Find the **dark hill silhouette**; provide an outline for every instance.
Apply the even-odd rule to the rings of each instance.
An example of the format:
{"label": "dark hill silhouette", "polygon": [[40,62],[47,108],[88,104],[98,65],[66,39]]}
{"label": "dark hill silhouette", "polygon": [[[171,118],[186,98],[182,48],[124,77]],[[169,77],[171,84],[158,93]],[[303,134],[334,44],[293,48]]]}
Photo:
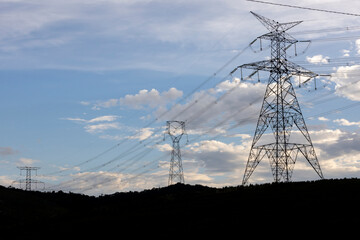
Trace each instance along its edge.
{"label": "dark hill silhouette", "polygon": [[12,188],[0,187],[0,228],[2,234],[9,233],[19,236],[30,235],[40,236],[38,232],[54,234],[50,236],[71,236],[75,233],[91,236],[95,234],[106,234],[110,236],[117,233],[138,234],[151,234],[147,236],[167,236],[172,235],[179,236],[194,233],[203,235],[224,234],[232,235],[237,234],[264,234],[269,231],[289,230],[304,231],[327,232],[347,228],[346,232],[357,229],[360,222],[360,179],[339,179],[307,182],[279,183],[232,187],[214,188],[198,185],[190,185],[178,184],[167,187],[135,192],[118,193],[96,197],[72,193],[56,192],[29,192]]}

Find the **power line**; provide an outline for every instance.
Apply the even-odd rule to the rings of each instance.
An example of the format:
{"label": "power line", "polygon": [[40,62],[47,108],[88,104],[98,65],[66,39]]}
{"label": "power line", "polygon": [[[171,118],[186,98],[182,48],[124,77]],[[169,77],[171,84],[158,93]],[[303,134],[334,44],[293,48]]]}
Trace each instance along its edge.
{"label": "power line", "polygon": [[[235,57],[225,64],[225,65],[203,82],[191,92],[186,96],[179,101],[178,103],[182,102],[190,96],[197,91],[202,87],[209,81],[214,77],[218,74],[217,73],[221,71],[238,56],[235,56]],[[99,155],[89,159],[89,160],[74,166],[79,166],[90,162],[102,155],[106,153],[119,145],[119,143],[108,150],[104,151],[104,153],[100,153]],[[122,154],[127,155],[129,152],[132,153],[138,150],[130,151],[137,147],[135,145],[134,147],[129,149]],[[99,167],[102,167],[108,165],[108,164],[113,162],[114,161],[109,161],[111,162],[103,164]],[[147,127],[149,126],[158,120],[158,118],[152,122],[145,126]],[[229,93],[224,94],[225,96],[222,96],[220,99],[224,98],[226,95],[231,93],[231,91],[229,91]],[[172,110],[171,108],[164,113],[164,115]],[[247,48],[252,45],[248,45],[243,51],[247,49]],[[203,110],[206,111],[209,109],[207,108]],[[183,113],[183,112],[179,113],[177,114],[180,115]],[[162,114],[159,118],[163,117],[163,115]],[[195,105],[197,102],[197,101],[193,104]],[[239,55],[242,53],[241,51]],[[194,105],[190,105],[190,107],[192,106]],[[161,131],[161,129],[158,130]],[[150,144],[152,142],[151,140]],[[187,110],[189,109],[184,109]]]}
{"label": "power line", "polygon": [[[230,59],[218,69],[211,75],[205,79],[191,91],[187,95],[183,97],[174,104],[174,107],[187,99],[197,91],[203,87],[203,86],[214,78],[237,58],[247,50],[251,46],[249,44]],[[91,162],[96,159],[115,149],[130,139],[134,138],[139,132],[129,137],[107,149],[99,154],[82,162],[72,166],[71,168],[66,169],[52,172],[45,175],[53,175],[67,171],[74,168],[74,167],[78,167]],[[129,152],[132,153],[131,149],[132,150],[138,146],[138,144],[136,144],[117,157],[107,162],[94,168],[100,168],[105,166],[113,162],[122,158],[123,156],[128,154]],[[160,119],[173,110],[173,107],[170,108],[162,113],[157,117],[144,126],[143,128],[146,128],[150,126]],[[192,105],[189,106],[181,112],[176,115],[180,115],[186,111],[199,101],[195,101]],[[152,134],[155,134],[161,131],[161,129],[159,129]],[[140,143],[144,143],[148,138],[140,142]],[[224,78],[221,79],[224,80]],[[148,143],[149,144],[152,142]]]}
{"label": "power line", "polygon": [[252,0],[247,0],[245,1],[260,3],[279,6],[285,7],[296,8],[306,10],[316,11],[323,12],[331,13],[335,14],[339,14],[351,16],[360,16],[360,14],[349,13],[345,12],[336,11],[321,9],[305,7],[292,5],[276,3],[264,1]]}
{"label": "power line", "polygon": [[321,33],[338,32],[351,31],[355,31],[360,29],[360,26],[349,26],[345,27],[329,28],[320,29],[310,30],[299,31],[295,32],[291,32],[291,35],[297,35],[308,34]]}

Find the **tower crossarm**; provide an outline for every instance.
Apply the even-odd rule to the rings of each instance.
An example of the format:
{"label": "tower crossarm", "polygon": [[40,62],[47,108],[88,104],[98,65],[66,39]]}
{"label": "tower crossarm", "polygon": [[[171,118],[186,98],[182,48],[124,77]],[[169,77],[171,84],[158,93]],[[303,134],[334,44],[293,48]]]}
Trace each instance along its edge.
{"label": "tower crossarm", "polygon": [[284,32],[292,28],[301,23],[302,23],[302,21],[298,21],[285,23],[280,23],[271,19],[265,17],[250,11],[266,28],[270,31],[282,31]]}
{"label": "tower crossarm", "polygon": [[265,34],[264,34],[258,37],[252,42],[251,41],[252,45],[256,40],[260,39],[267,40],[272,41],[270,40],[276,39],[285,43],[290,44],[288,45],[287,46],[288,49],[291,45],[296,43],[299,42],[299,41],[294,38],[289,34],[285,32],[270,32]]}
{"label": "tower crossarm", "polygon": [[[309,70],[290,61],[283,59],[278,60],[274,59],[269,59],[271,60],[266,60],[250,63],[244,64],[236,67],[230,74],[234,73],[238,70],[247,69],[255,70],[251,75],[259,71],[266,71],[270,72],[275,71],[281,73],[286,73],[286,75],[296,76],[303,77],[306,79],[299,83],[303,84],[320,75]],[[282,63],[280,64],[274,64],[275,61],[279,61]]]}
{"label": "tower crossarm", "polygon": [[307,69],[292,62],[288,61],[287,60],[285,65],[284,65],[287,69],[288,72],[295,76],[300,76],[309,78],[305,81],[302,83],[305,83],[311,79],[316,77],[320,75],[318,74],[317,74]]}
{"label": "tower crossarm", "polygon": [[231,75],[236,72],[236,71],[240,69],[240,70],[245,69],[252,69],[258,71],[262,71],[260,70],[266,71],[270,71],[271,69],[271,61],[269,60],[263,60],[265,61],[261,61],[245,64],[238,66],[233,70],[230,73]]}

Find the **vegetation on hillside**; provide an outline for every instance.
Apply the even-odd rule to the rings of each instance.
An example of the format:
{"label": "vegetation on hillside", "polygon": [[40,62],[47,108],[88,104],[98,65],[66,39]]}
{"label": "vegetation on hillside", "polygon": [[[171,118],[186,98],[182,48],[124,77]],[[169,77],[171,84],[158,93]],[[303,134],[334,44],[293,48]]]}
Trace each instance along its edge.
{"label": "vegetation on hillside", "polygon": [[360,217],[360,179],[339,179],[337,180],[324,180],[309,182],[280,183],[218,188],[214,188],[198,185],[190,185],[178,184],[167,187],[135,192],[118,193],[97,197],[71,193],[57,192],[29,192],[12,188],[0,187],[0,226],[3,233],[10,232],[17,235],[37,235],[41,232],[63,234],[78,233],[88,235],[99,233],[112,235],[117,232],[138,234],[145,233],[167,236],[171,234],[180,235],[194,232],[209,235],[220,232],[233,233],[240,230],[245,231],[256,230],[259,235],[264,229],[311,229],[331,231],[344,225],[350,229],[358,225]]}

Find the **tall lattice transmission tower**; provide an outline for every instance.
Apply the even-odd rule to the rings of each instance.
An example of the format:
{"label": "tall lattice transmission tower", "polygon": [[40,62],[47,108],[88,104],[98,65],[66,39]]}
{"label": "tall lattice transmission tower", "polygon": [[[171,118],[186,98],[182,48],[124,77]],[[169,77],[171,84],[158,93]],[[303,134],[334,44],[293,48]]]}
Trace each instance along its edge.
{"label": "tall lattice transmission tower", "polygon": [[[284,181],[287,182],[291,180],[292,174],[299,152],[304,156],[307,161],[312,167],[320,178],[323,179],[323,175],[308,131],[290,78],[297,76],[301,79],[306,79],[301,83],[305,83],[319,75],[308,70],[292,62],[288,61],[286,52],[288,48],[294,45],[296,50],[296,45],[299,41],[290,36],[286,31],[301,23],[302,21],[284,23],[280,23],[275,21],[251,12],[270,32],[259,37],[252,42],[264,40],[270,41],[271,59],[242,65],[234,69],[232,73],[240,69],[242,74],[243,69],[251,70],[250,77],[261,71],[265,71],[270,72],[270,74],[257,124],[243,178],[242,184],[246,184],[257,166],[266,155],[269,160],[274,180],[276,182]],[[290,135],[294,127],[297,131]]]}
{"label": "tall lattice transmission tower", "polygon": [[180,141],[183,135],[186,134],[185,127],[185,122],[183,121],[167,121],[167,129],[166,133],[171,136],[172,142],[172,147],[170,165],[169,176],[168,181],[168,185],[171,185],[175,183],[185,183],[184,178],[182,163],[182,160],[180,148]]}
{"label": "tall lattice transmission tower", "polygon": [[18,167],[20,170],[20,175],[22,175],[22,171],[26,171],[26,178],[15,181],[16,183],[17,181],[20,185],[20,188],[22,188],[22,183],[25,183],[25,189],[26,191],[30,191],[32,190],[32,186],[33,184],[35,185],[35,189],[37,189],[37,185],[40,184],[44,186],[42,187],[45,187],[45,183],[44,182],[32,179],[32,171],[34,171],[37,176],[37,170],[41,168],[40,167],[36,167],[22,166],[23,167]]}

